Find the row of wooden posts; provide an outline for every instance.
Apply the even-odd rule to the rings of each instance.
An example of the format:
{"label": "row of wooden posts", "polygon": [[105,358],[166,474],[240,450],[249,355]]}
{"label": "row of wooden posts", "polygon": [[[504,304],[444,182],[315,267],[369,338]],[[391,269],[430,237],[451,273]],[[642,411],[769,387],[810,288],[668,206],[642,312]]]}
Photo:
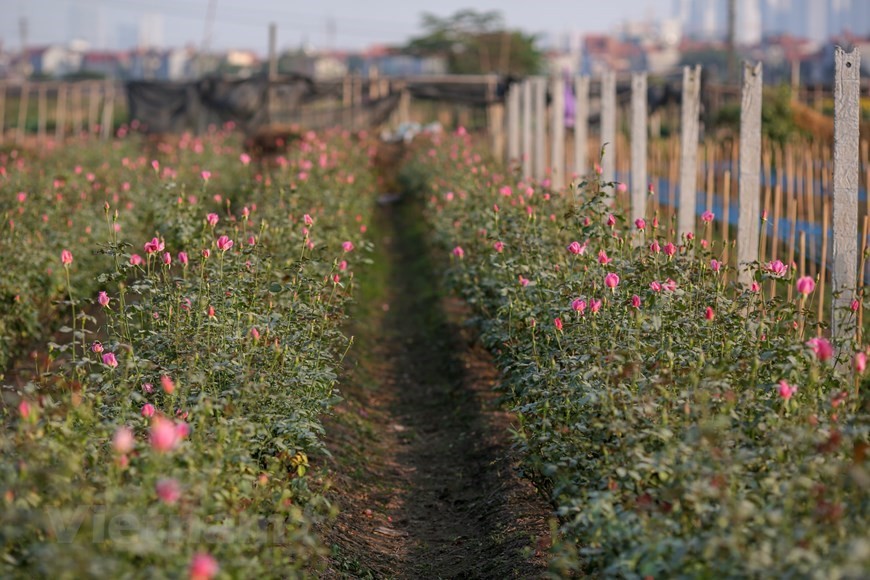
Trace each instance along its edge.
{"label": "row of wooden posts", "polygon": [[[11,139],[18,145],[25,140],[32,99],[36,100],[37,140],[41,145],[49,137],[48,120],[54,120],[54,137],[59,140],[71,134],[76,136],[86,134],[109,139],[112,134],[116,98],[123,95],[112,81],[53,82],[47,81],[13,84],[0,81],[0,145]],[[6,114],[8,110],[11,114],[13,99],[17,99],[14,116]],[[52,107],[49,103],[50,97],[55,101]]]}
{"label": "row of wooden posts", "polygon": [[[511,87],[507,96],[507,160],[521,171],[524,177],[540,180],[549,178],[554,188],[564,188],[570,175],[586,175],[589,171],[589,76],[573,77],[574,110],[573,159],[566,164],[564,109],[565,79],[533,77]],[[833,336],[846,336],[854,327],[844,316],[856,294],[858,279],[858,197],[860,178],[859,139],[860,91],[860,55],[857,49],[847,52],[838,48],[835,55],[833,174],[829,182],[832,201],[832,249],[831,280],[833,295],[831,320]],[[761,117],[763,72],[761,64],[744,63],[739,145],[737,249],[738,281],[748,285],[753,277],[747,265],[758,261],[762,222],[761,199],[762,137]],[[684,67],[683,73],[679,167],[679,197],[677,205],[677,234],[696,231],[701,68]],[[648,197],[648,126],[647,75],[637,72],[631,76],[629,204],[631,219],[647,217]],[[609,71],[601,76],[600,143],[607,145],[601,163],[601,178],[606,182],[616,181],[617,104],[615,75]],[[549,83],[551,99],[550,119],[548,124],[546,96]],[[826,251],[823,247],[821,277],[824,284]],[[828,232],[827,212],[823,212],[823,229]]]}

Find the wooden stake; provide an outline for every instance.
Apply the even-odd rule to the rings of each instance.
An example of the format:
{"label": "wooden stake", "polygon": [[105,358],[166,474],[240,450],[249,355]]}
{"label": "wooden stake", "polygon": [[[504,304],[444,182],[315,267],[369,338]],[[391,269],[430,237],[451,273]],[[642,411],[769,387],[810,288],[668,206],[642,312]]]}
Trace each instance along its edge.
{"label": "wooden stake", "polygon": [[[827,260],[829,217],[829,199],[824,197],[822,207],[822,244],[818,286],[819,298],[817,316],[819,323],[823,322],[824,318],[825,290],[827,274]],[[822,328],[820,324],[817,328],[817,336],[822,336]]]}

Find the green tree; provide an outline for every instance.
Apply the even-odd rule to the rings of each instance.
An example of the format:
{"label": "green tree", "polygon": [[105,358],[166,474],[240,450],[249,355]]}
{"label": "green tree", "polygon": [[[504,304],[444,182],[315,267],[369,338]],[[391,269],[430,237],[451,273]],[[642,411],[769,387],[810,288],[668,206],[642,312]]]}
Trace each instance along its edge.
{"label": "green tree", "polygon": [[538,72],[542,61],[542,54],[535,45],[537,38],[533,35],[527,35],[519,31],[507,29],[501,14],[496,11],[480,12],[465,8],[446,18],[427,13],[423,13],[421,26],[424,32],[421,36],[412,38],[404,48],[404,52],[418,56],[440,56],[446,59],[449,72],[459,74],[476,74],[493,73],[526,75]]}

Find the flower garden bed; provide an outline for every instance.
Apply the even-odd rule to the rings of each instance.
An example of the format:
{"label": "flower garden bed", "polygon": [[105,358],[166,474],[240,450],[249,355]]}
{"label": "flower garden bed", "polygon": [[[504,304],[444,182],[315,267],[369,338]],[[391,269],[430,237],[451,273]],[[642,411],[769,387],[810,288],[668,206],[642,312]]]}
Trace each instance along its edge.
{"label": "flower garden bed", "polygon": [[[721,247],[701,240],[703,235],[675,237],[671,223],[657,215],[632,224],[608,205],[607,195],[615,184],[579,183],[575,192],[557,192],[506,173],[483,160],[465,135],[421,144],[405,170],[405,180],[426,200],[428,220],[439,244],[453,257],[448,280],[475,309],[484,340],[505,376],[501,388],[507,405],[518,413],[522,424],[515,437],[525,453],[527,467],[548,492],[561,518],[561,564],[594,574],[621,577],[861,577],[870,569],[870,544],[866,533],[870,511],[870,471],[867,458],[870,415],[864,346],[852,340],[833,345],[816,334],[813,279],[798,279],[788,265],[766,264],[755,268],[756,285],[745,289],[723,281],[736,276]],[[770,283],[779,286],[778,298],[769,297]],[[782,300],[790,285],[795,299]]]}
{"label": "flower garden bed", "polygon": [[320,418],[336,400],[336,368],[350,343],[340,329],[353,284],[352,270],[361,262],[374,184],[367,142],[343,133],[307,134],[288,155],[263,164],[253,163],[229,134],[217,131],[202,139],[186,137],[145,157],[134,140],[26,155],[9,152],[0,155],[4,246],[17,251],[1,253],[3,366],[20,353],[20,346],[51,339],[32,376],[3,391],[0,544],[0,575],[29,577],[232,576],[292,576],[314,568],[324,552],[313,527],[333,512],[319,482],[311,483],[308,455],[322,448]]}

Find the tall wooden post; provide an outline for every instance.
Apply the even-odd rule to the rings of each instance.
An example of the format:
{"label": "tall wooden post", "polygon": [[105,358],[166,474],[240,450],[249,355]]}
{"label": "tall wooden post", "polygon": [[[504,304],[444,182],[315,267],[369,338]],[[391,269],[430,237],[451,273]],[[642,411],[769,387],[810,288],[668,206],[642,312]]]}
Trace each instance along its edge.
{"label": "tall wooden post", "polygon": [[88,120],[88,131],[91,136],[96,134],[101,94],[99,82],[90,82],[88,88],[88,103],[89,107]]}
{"label": "tall wooden post", "polygon": [[19,100],[18,121],[16,129],[16,142],[19,144],[23,143],[26,131],[26,124],[29,105],[29,96],[30,88],[26,80],[21,84]]}
{"label": "tall wooden post", "polygon": [[551,82],[552,99],[551,154],[551,185],[554,190],[561,190],[565,184],[565,153],[564,149],[565,141],[564,112],[564,81],[558,73]]}
{"label": "tall wooden post", "polygon": [[615,181],[616,132],[616,81],[614,71],[607,70],[602,77],[601,86],[601,145],[606,149],[601,163],[602,167],[602,179],[606,182]]}
{"label": "tall wooden post", "polygon": [[694,233],[696,221],[697,171],[697,159],[699,130],[698,126],[700,106],[699,101],[701,68],[699,64],[694,67],[683,67],[682,120],[680,171],[680,193],[678,217],[678,236],[690,232]]}
{"label": "tall wooden post", "polygon": [[534,77],[535,93],[535,128],[534,151],[534,178],[541,182],[546,176],[546,91],[547,87],[546,78],[540,77]]}
{"label": "tall wooden post", "polygon": [[105,84],[105,94],[101,127],[101,137],[103,140],[107,140],[111,137],[113,128],[114,111],[115,93],[113,81],[109,80]]}
{"label": "tall wooden post", "polygon": [[589,77],[585,76],[579,76],[574,79],[575,107],[574,132],[574,162],[573,173],[579,176],[585,175],[588,170],[588,130],[589,108]]}
{"label": "tall wooden post", "polygon": [[647,166],[647,77],[645,73],[634,73],[632,77],[632,113],[631,136],[631,214],[632,220],[646,218]]}
{"label": "tall wooden post", "polygon": [[55,120],[55,139],[59,142],[65,137],[67,100],[67,87],[66,83],[59,83],[57,91],[56,111]]}
{"label": "tall wooden post", "polygon": [[533,172],[532,165],[532,152],[533,148],[532,144],[533,92],[533,86],[531,77],[523,80],[522,91],[522,164],[523,178],[531,178]]}
{"label": "tall wooden post", "polygon": [[504,159],[504,105],[498,98],[497,91],[498,87],[497,85],[498,77],[493,74],[488,76],[487,85],[487,111],[488,129],[491,141],[492,152],[495,159]]}
{"label": "tall wooden post", "polygon": [[3,144],[5,140],[5,120],[6,98],[6,83],[1,81],[0,82],[0,144]]}
{"label": "tall wooden post", "polygon": [[37,97],[37,128],[38,142],[41,146],[45,143],[47,118],[47,105],[46,82],[44,81],[39,83]]}
{"label": "tall wooden post", "polygon": [[510,85],[507,100],[508,134],[508,142],[507,157],[508,167],[511,168],[520,161],[521,152],[520,133],[520,96],[521,85],[515,83]]}
{"label": "tall wooden post", "polygon": [[80,137],[83,129],[83,113],[82,108],[83,104],[82,87],[82,83],[78,82],[73,85],[72,101],[73,113],[73,121],[74,137]]}
{"label": "tall wooden post", "polygon": [[833,265],[832,288],[833,293],[832,310],[832,335],[836,338],[847,338],[855,323],[846,324],[851,315],[849,306],[854,296],[857,276],[858,192],[860,175],[859,168],[860,58],[860,54],[857,48],[848,53],[838,46],[835,53],[834,120],[833,215]]}
{"label": "tall wooden post", "polygon": [[748,286],[752,281],[752,273],[748,265],[759,260],[760,198],[761,139],[762,73],[762,63],[752,65],[744,62],[740,130],[739,177],[738,204],[739,208],[738,227],[738,282]]}

